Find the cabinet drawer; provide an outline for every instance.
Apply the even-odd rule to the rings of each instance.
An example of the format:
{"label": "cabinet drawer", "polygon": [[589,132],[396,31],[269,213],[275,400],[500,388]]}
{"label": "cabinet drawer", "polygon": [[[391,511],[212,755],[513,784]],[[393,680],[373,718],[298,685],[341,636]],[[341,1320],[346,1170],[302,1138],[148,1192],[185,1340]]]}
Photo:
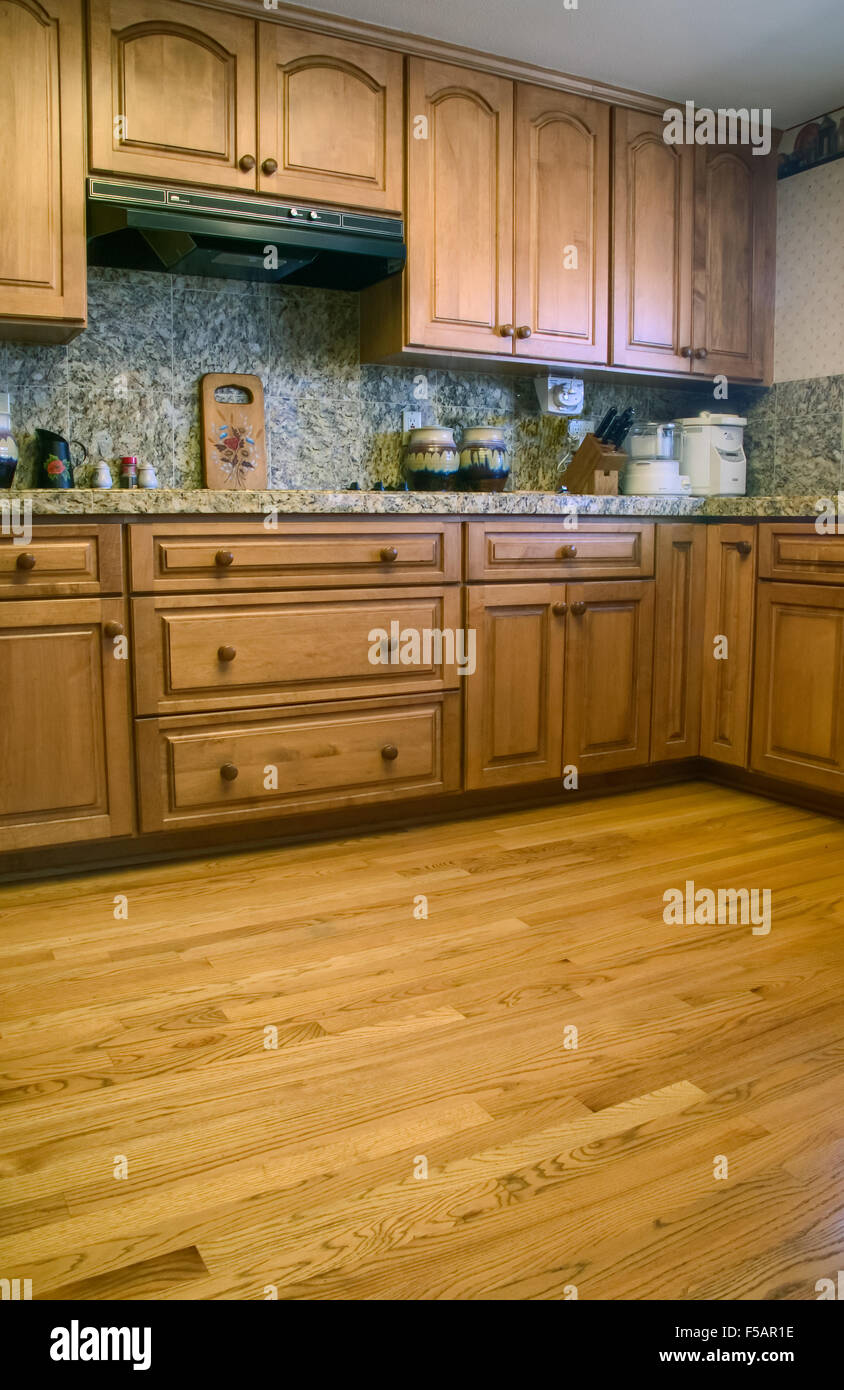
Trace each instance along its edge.
{"label": "cabinet drawer", "polygon": [[473,581],[504,580],[649,577],[653,575],[653,524],[617,523],[610,526],[581,522],[576,529],[568,529],[560,518],[511,521],[467,523],[467,577]]}
{"label": "cabinet drawer", "polygon": [[[144,715],[211,709],[231,710],[327,699],[439,690],[459,685],[457,666],[449,661],[448,643],[425,642],[424,634],[456,629],[460,620],[460,589],[443,587],[435,590],[410,589],[331,595],[309,592],[275,598],[259,594],[194,597],[185,596],[137,598],[133,600],[137,713]],[[376,660],[377,631],[386,634],[390,645],[386,664]],[[413,650],[412,633],[419,633],[418,651]]]}
{"label": "cabinet drawer", "polygon": [[58,526],[34,526],[31,540],[23,545],[13,536],[0,535],[0,598],[21,597],[91,596],[122,592],[122,564],[121,527],[88,525]]}
{"label": "cabinet drawer", "polygon": [[263,520],[212,522],[136,524],[130,528],[131,582],[135,592],[228,592],[242,590],[454,582],[460,579],[460,521],[337,520],[294,522],[279,517],[276,530],[266,529]]}
{"label": "cabinet drawer", "polygon": [[455,693],[427,698],[313,706],[285,713],[263,711],[231,716],[136,721],[142,829],[150,831],[344,807],[356,804],[457,791],[460,783],[460,695]]}
{"label": "cabinet drawer", "polygon": [[776,579],[833,584],[844,584],[844,534],[818,534],[814,522],[804,523],[764,523],[759,526],[759,578]]}

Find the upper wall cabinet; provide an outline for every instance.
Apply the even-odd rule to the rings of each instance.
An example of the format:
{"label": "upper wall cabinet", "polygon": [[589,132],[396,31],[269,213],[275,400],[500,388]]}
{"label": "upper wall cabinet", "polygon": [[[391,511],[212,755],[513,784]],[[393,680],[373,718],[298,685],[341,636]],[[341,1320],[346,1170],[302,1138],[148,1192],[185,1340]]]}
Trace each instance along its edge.
{"label": "upper wall cabinet", "polygon": [[97,171],[254,191],[256,186],[256,133],[255,22],[243,17],[174,0],[90,0],[90,166]]}
{"label": "upper wall cabinet", "polygon": [[403,211],[403,59],[399,53],[265,22],[259,26],[259,191],[278,196],[325,201],[394,213]]}
{"label": "upper wall cabinet", "polygon": [[505,79],[431,61],[412,59],[408,65],[408,326],[411,345],[512,356],[513,348],[513,224],[512,201],[513,157],[513,83]]}
{"label": "upper wall cabinet", "polygon": [[0,0],[0,54],[3,60],[0,81],[0,164],[3,180],[4,204],[0,234],[0,338],[65,342],[83,328],[86,310],[85,268],[82,55],[82,0]]}
{"label": "upper wall cabinet", "polygon": [[776,174],[773,158],[756,156],[748,146],[667,145],[663,139],[664,124],[660,116],[619,108],[615,109],[614,201],[614,303],[613,364],[626,366],[755,381],[769,380],[772,366],[774,288],[773,284]]}
{"label": "upper wall cabinet", "polygon": [[515,151],[515,354],[553,360],[603,363],[607,362],[610,114],[608,105],[536,86],[518,85],[516,91]]}
{"label": "upper wall cabinet", "polygon": [[693,242],[694,153],[690,146],[668,146],[663,139],[664,123],[659,116],[617,107],[614,113],[614,306],[613,363],[669,372],[689,371],[691,332],[691,286]]}

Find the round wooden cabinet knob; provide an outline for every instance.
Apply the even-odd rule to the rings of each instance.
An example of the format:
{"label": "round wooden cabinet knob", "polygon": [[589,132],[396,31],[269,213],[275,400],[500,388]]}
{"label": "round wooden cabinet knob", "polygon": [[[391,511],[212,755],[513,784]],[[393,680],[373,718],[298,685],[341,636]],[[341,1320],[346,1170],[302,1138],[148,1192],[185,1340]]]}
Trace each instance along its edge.
{"label": "round wooden cabinet knob", "polygon": [[687,346],[683,346],[680,350],[680,356],[684,358],[691,358],[693,354],[691,347]]}
{"label": "round wooden cabinet knob", "polygon": [[272,158],[267,158],[262,163],[261,167],[264,174],[270,176],[274,175],[278,169],[278,162]]}
{"label": "round wooden cabinet knob", "polygon": [[223,645],[218,648],[218,657],[221,662],[230,662],[234,660],[236,655],[236,649],[230,645]]}
{"label": "round wooden cabinet knob", "polygon": [[398,550],[393,546],[382,548],[380,552],[380,557],[382,561],[390,563],[395,561],[398,557]]}
{"label": "round wooden cabinet knob", "polygon": [[230,782],[236,780],[239,774],[239,770],[236,765],[229,763],[224,763],[220,769],[220,775],[223,780]]}
{"label": "round wooden cabinet knob", "polygon": [[220,567],[228,567],[232,565],[234,560],[233,552],[220,550],[215,555],[215,564]]}
{"label": "round wooden cabinet knob", "polygon": [[500,336],[507,338],[512,338],[515,333],[515,327],[511,324],[504,324],[499,329]]}
{"label": "round wooden cabinet knob", "polygon": [[568,605],[564,602],[557,602],[552,605],[552,612],[557,616],[561,617],[566,615],[568,611]]}
{"label": "round wooden cabinet knob", "polygon": [[244,154],[238,161],[240,169],[245,172],[248,172],[255,168],[256,162],[255,157],[250,154]]}
{"label": "round wooden cabinet knob", "polygon": [[21,570],[30,571],[36,567],[36,558],[33,554],[26,552],[22,552],[17,558],[16,564],[17,568]]}
{"label": "round wooden cabinet knob", "polygon": [[532,335],[532,329],[526,325],[517,327],[516,332],[516,337],[520,339],[529,339]]}
{"label": "round wooden cabinet knob", "polygon": [[398,750],[396,746],[391,744],[386,744],[381,750],[381,756],[386,761],[394,761],[398,756]]}
{"label": "round wooden cabinet knob", "polygon": [[701,360],[708,358],[708,352],[706,348],[699,348],[695,350],[694,355],[695,358]]}
{"label": "round wooden cabinet knob", "polygon": [[577,547],[572,544],[562,546],[560,553],[560,559],[572,559],[577,557]]}
{"label": "round wooden cabinet knob", "polygon": [[573,615],[580,617],[584,615],[586,611],[587,605],[584,601],[577,601],[571,604],[571,611]]}
{"label": "round wooden cabinet knob", "polygon": [[113,639],[124,635],[124,625],[117,621],[109,621],[104,624],[104,632],[107,638]]}
{"label": "round wooden cabinet knob", "polygon": [[739,554],[744,557],[748,556],[752,552],[752,547],[751,543],[745,540],[743,540],[738,542],[736,548]]}

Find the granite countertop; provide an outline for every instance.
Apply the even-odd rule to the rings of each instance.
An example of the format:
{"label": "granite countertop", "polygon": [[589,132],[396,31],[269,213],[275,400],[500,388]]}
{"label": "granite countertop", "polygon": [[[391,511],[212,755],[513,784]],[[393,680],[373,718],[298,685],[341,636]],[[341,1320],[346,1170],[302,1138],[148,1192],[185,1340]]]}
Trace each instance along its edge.
{"label": "granite countertop", "polygon": [[165,515],[265,514],[274,509],[281,515],[493,515],[565,515],[574,509],[581,516],[670,517],[817,518],[820,499],[814,495],[692,498],[688,496],[637,497],[606,497],[540,492],[510,492],[496,493],[281,490],[259,491],[218,491],[195,489],[119,490],[70,489],[66,490],[18,490],[4,494],[9,500],[31,501],[33,515],[79,517]]}

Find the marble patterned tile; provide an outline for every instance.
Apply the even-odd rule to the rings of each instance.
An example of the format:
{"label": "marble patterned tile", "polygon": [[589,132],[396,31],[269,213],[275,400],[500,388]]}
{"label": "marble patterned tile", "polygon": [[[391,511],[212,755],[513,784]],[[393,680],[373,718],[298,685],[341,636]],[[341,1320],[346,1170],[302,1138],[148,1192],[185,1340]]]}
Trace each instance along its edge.
{"label": "marble patterned tile", "polygon": [[775,456],[775,491],[785,494],[800,494],[816,492],[821,496],[837,490],[842,486],[842,416],[840,412],[828,412],[816,416],[801,415],[776,419]]}
{"label": "marble patterned tile", "polygon": [[295,395],[303,392],[318,393],[329,399],[360,398],[359,331],[359,304],[357,296],[342,292],[279,286],[268,298],[268,355],[273,392],[279,395]]}
{"label": "marble patterned tile", "polygon": [[171,398],[159,396],[153,400],[148,393],[132,390],[116,398],[93,390],[73,389],[70,394],[69,417],[69,437],[84,444],[89,451],[90,463],[83,472],[85,478],[89,479],[96,458],[101,457],[112,462],[113,470],[122,456],[131,454],[154,466],[160,486],[173,486],[173,411]]}
{"label": "marble patterned tile", "polygon": [[822,415],[835,411],[844,412],[844,376],[828,376],[818,378],[781,382],[776,386],[776,410],[778,417],[788,418],[807,415]]}
{"label": "marble patterned tile", "polygon": [[769,412],[760,416],[748,416],[748,422],[744,432],[744,445],[747,462],[747,473],[746,484],[748,495],[771,495],[775,489],[776,423],[773,413]]}
{"label": "marble patterned tile", "polygon": [[269,469],[273,487],[330,489],[343,488],[360,476],[362,446],[359,411],[357,407],[335,415],[327,413],[319,399],[304,397],[297,400],[271,401],[267,417],[269,436]]}
{"label": "marble patterned tile", "polygon": [[438,423],[448,425],[464,422],[468,424],[499,423],[513,419],[515,403],[515,378],[472,372],[437,371],[434,402]]}
{"label": "marble patterned tile", "polygon": [[269,342],[266,300],[258,297],[180,288],[173,293],[173,340],[172,344],[174,383],[177,393],[198,382],[199,377],[207,373],[248,373],[260,376],[266,392],[269,384]]}
{"label": "marble patterned tile", "polygon": [[152,376],[167,384],[172,362],[172,293],[170,276],[145,273],[113,272],[105,276],[94,267],[88,275],[88,328],[67,346],[72,386],[77,389],[89,389],[106,380],[122,378],[128,387],[142,387],[143,381],[133,379],[135,375]]}
{"label": "marble patterned tile", "polygon": [[66,354],[50,358],[48,370],[36,370],[31,376],[24,371],[19,375],[10,374],[9,381],[11,428],[19,449],[19,460],[15,477],[16,487],[37,487],[36,446],[35,428],[50,429],[70,439],[68,376]]}

